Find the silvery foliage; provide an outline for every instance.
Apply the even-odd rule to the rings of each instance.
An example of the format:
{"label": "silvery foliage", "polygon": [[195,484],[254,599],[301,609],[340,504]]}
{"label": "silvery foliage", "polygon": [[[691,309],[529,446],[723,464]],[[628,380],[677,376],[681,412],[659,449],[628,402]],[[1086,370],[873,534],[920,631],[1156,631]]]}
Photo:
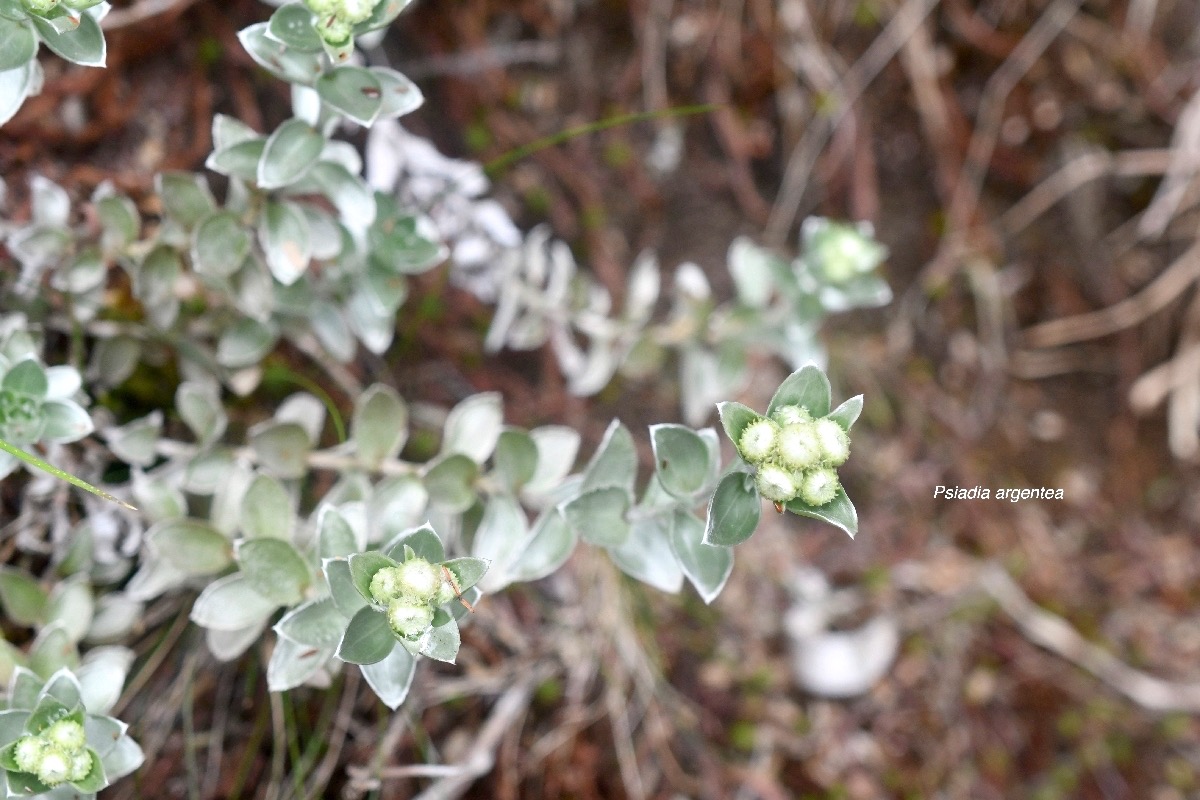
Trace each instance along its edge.
{"label": "silvery foliage", "polygon": [[92,0],[0,0],[0,125],[9,120],[21,107],[26,98],[40,93],[43,82],[43,71],[36,57],[41,43],[61,57],[81,66],[101,67],[105,65],[106,43],[99,23],[110,8],[109,3]]}
{"label": "silvery foliage", "polygon": [[[667,323],[651,325],[662,279],[651,255],[637,260],[622,311],[614,316],[607,294],[579,275],[564,245],[535,230],[520,249],[500,207],[489,206],[477,166],[432,158],[417,140],[398,135],[404,154],[398,195],[372,190],[355,149],[330,137],[343,121],[404,133],[386,122],[419,106],[421,93],[398,72],[352,65],[353,36],[388,24],[407,4],[392,0],[325,17],[330,0],[283,4],[269,20],[241,31],[240,40],[259,65],[293,85],[294,116],[265,136],[226,116],[214,119],[210,168],[229,179],[221,202],[201,176],[176,171],[157,178],[160,219],[146,226],[135,203],[102,185],[75,224],[63,189],[35,179],[33,222],[2,227],[6,243],[22,270],[4,290],[27,308],[63,308],[45,322],[65,328],[83,324],[95,338],[87,371],[90,385],[116,387],[146,359],[176,358],[182,378],[172,410],[101,427],[108,455],[130,465],[131,483],[113,490],[141,507],[136,571],[119,590],[94,596],[92,588],[125,580],[128,550],[106,538],[127,521],[92,513],[54,562],[67,578],[48,593],[23,569],[0,569],[0,600],[11,620],[39,629],[29,654],[4,650],[10,669],[27,662],[39,675],[53,672],[50,650],[77,659],[76,644],[119,642],[135,629],[144,605],[170,590],[200,589],[192,614],[217,658],[234,659],[256,643],[275,620],[268,683],[272,691],[328,683],[345,662],[358,665],[385,704],[403,703],[419,658],[454,661],[464,614],[483,594],[549,575],[564,564],[580,541],[604,549],[626,574],[668,592],[690,582],[708,603],[720,592],[733,566],[732,546],[752,534],[762,507],[751,464],[740,457],[723,466],[717,431],[670,424],[651,426],[654,473],[640,486],[634,435],[616,419],[583,469],[574,471],[581,436],[557,424],[526,430],[506,425],[497,393],[468,396],[446,415],[438,453],[422,463],[399,457],[410,434],[409,405],[391,388],[377,383],[356,397],[348,441],[322,448],[326,407],[313,395],[297,393],[248,431],[228,424],[225,390],[244,395],[256,387],[264,360],[287,338],[309,353],[314,343],[336,361],[351,361],[359,343],[377,353],[389,347],[410,274],[430,268],[451,253],[468,264],[498,244],[509,253],[489,346],[553,343],[576,392],[593,393],[625,362],[650,368],[668,347],[680,350],[687,396],[709,397],[715,386],[694,376],[721,368],[730,353],[800,341],[783,349],[795,361],[812,350],[812,329],[824,311],[885,300],[887,287],[873,273],[884,253],[865,230],[829,224],[809,230],[803,259],[789,263],[741,239],[730,252],[738,300],[716,308],[700,269],[686,265],[677,272],[675,308]],[[832,416],[828,380],[809,366],[787,379],[771,405],[803,406],[812,417]],[[116,324],[98,319],[113,265],[124,271],[143,321]],[[841,489],[829,507],[789,502],[785,509],[856,531],[855,511]],[[429,594],[379,588],[407,568],[442,581]],[[396,196],[420,203],[462,185],[466,203],[408,213]],[[737,446],[746,411],[721,418]],[[310,498],[320,472],[338,476],[323,496]],[[171,439],[167,421],[177,418],[190,434],[188,443]],[[455,214],[468,221],[450,231],[451,249],[437,239]],[[34,303],[48,289],[64,302]]]}
{"label": "silvery foliage", "polygon": [[[78,441],[92,432],[93,422],[81,403],[87,398],[80,392],[82,377],[74,367],[64,365],[47,367],[41,362],[41,344],[29,331],[25,315],[20,313],[0,314],[0,438],[19,448],[27,449],[37,444],[58,444]],[[0,479],[8,475],[22,463],[14,455],[0,451]]]}
{"label": "silvery foliage", "polygon": [[654,255],[643,253],[630,270],[623,306],[614,313],[612,295],[578,267],[568,246],[541,229],[531,232],[521,248],[505,252],[496,313],[486,341],[487,350],[534,349],[550,342],[573,394],[587,396],[602,390],[619,371],[634,377],[661,373],[667,350],[677,351],[684,420],[698,426],[710,417],[714,403],[743,387],[748,379],[746,352],[763,350],[776,353],[795,369],[807,363],[825,364],[825,353],[816,337],[820,325],[830,313],[885,304],[891,300],[890,288],[875,272],[886,256],[886,249],[874,240],[870,224],[849,225],[811,217],[802,227],[800,256],[790,262],[740,236],[728,251],[728,266],[737,294],[733,300],[716,306],[708,280],[698,266],[687,262],[677,269],[672,284],[672,315],[666,322],[652,324],[652,314],[661,292],[662,274]]}
{"label": "silvery foliage", "polygon": [[94,650],[76,671],[61,667],[44,680],[28,668],[18,667],[12,672],[0,717],[0,788],[6,797],[31,797],[61,800],[92,798],[112,782],[136,770],[144,760],[140,746],[126,733],[128,725],[106,714],[116,702],[133,658],[132,652],[114,647]]}

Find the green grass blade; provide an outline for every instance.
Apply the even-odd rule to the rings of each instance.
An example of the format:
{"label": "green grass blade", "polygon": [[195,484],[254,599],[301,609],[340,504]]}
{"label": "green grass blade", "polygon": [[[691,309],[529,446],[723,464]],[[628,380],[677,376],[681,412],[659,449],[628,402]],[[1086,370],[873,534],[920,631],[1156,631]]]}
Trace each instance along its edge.
{"label": "green grass blade", "polygon": [[46,472],[79,488],[83,489],[101,498],[118,504],[128,509],[138,511],[136,507],[52,465],[32,454],[14,446],[5,440],[0,439],[0,450],[8,453],[30,465]]}

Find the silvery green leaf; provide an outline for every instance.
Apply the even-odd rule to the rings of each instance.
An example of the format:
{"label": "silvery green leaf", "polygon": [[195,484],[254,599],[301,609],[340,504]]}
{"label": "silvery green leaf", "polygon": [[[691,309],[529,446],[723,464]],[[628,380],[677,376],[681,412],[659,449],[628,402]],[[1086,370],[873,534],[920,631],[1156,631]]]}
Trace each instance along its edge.
{"label": "silvery green leaf", "polygon": [[390,476],[377,484],[369,502],[369,518],[380,522],[382,537],[386,539],[405,529],[410,528],[424,519],[430,495],[420,479],[415,476]]}
{"label": "silvery green leaf", "polygon": [[[39,712],[58,704],[50,703],[43,707],[42,703],[48,698],[52,698],[72,712],[82,699],[79,681],[72,670],[59,668],[49,675],[43,688],[39,694],[39,701],[29,724],[29,729],[32,733],[39,728]],[[56,715],[52,712],[47,723],[52,722]]]}
{"label": "silvery green leaf", "polygon": [[218,277],[228,277],[238,270],[249,253],[251,244],[250,235],[235,214],[225,211],[219,211],[203,219],[193,232],[191,255],[194,269],[200,274]]}
{"label": "silvery green leaf", "polygon": [[175,299],[175,286],[182,269],[182,265],[179,253],[169,246],[158,245],[146,255],[135,278],[135,293],[143,302],[144,306],[153,307]]}
{"label": "silvery green leaf", "polygon": [[155,524],[145,534],[156,555],[187,576],[199,576],[215,574],[229,566],[233,561],[231,544],[228,539],[207,523],[196,519],[183,518],[166,520]]}
{"label": "silvery green leaf", "polygon": [[562,566],[572,553],[578,540],[578,535],[556,509],[549,509],[536,521],[531,535],[524,549],[515,559],[509,570],[508,578],[512,581],[533,581],[550,575]]}
{"label": "silvery green leaf", "polygon": [[34,92],[30,91],[36,86],[40,88],[41,80],[41,68],[36,59],[32,59],[20,67],[0,72],[0,126],[12,118],[21,107],[26,97]]}
{"label": "silvery green leaf", "polygon": [[190,493],[202,495],[211,495],[223,484],[235,462],[231,451],[221,448],[198,454],[187,463],[183,488]]}
{"label": "silvery green leaf", "polygon": [[631,503],[629,492],[620,486],[589,490],[558,507],[567,522],[583,540],[599,546],[616,547],[625,542],[630,534],[630,524],[626,518]]}
{"label": "silvery green leaf", "polygon": [[396,561],[402,561],[405,557],[406,549],[411,550],[414,555],[434,563],[441,563],[446,557],[443,543],[434,528],[427,523],[418,527],[403,531],[398,534],[384,546],[384,550],[388,557]]}
{"label": "silvery green leaf", "polygon": [[380,83],[382,103],[376,116],[376,121],[395,118],[410,113],[420,107],[424,101],[423,95],[418,87],[403,74],[386,67],[372,67],[370,71]]}
{"label": "silvery green leaf", "polygon": [[347,556],[362,549],[353,531],[335,506],[323,505],[318,513],[317,520],[318,554],[321,560]]}
{"label": "silvery green leaf", "polygon": [[48,675],[60,669],[73,667],[78,661],[78,652],[69,634],[59,623],[42,628],[36,637],[29,651],[29,666],[38,675]]}
{"label": "silvery green leaf", "polygon": [[219,113],[214,115],[212,126],[212,138],[214,151],[230,147],[241,142],[248,141],[259,137],[258,133],[252,128],[234,117]]}
{"label": "silvery green leaf", "polygon": [[292,115],[315,128],[323,128],[328,131],[328,122],[322,125],[322,106],[320,98],[316,91],[311,87],[299,84],[291,84],[291,95]]}
{"label": "silvery green leaf", "polygon": [[510,582],[507,573],[514,560],[524,547],[528,537],[528,523],[524,512],[517,501],[509,495],[497,494],[487,500],[483,516],[475,532],[471,550],[473,556],[488,561],[492,566],[480,588],[488,592],[497,590]]}
{"label": "silvery green leaf", "polygon": [[207,183],[201,176],[184,172],[166,172],[155,175],[155,189],[163,203],[164,209],[168,215],[185,228],[189,230],[214,211],[216,206]]}
{"label": "silvery green leaf", "polygon": [[238,33],[238,37],[245,49],[255,61],[277,77],[287,82],[309,85],[324,71],[321,53],[309,53],[292,49],[268,37],[269,23],[263,22],[244,28]]}
{"label": "silvery green leaf", "polygon": [[839,487],[837,494],[829,503],[821,506],[811,506],[805,503],[799,498],[794,499],[785,505],[787,510],[799,515],[823,521],[840,528],[852,538],[856,535],[858,528],[857,511],[845,492],[844,488]]}
{"label": "silvery green leaf", "polygon": [[393,313],[400,307],[407,298],[409,293],[409,283],[405,276],[378,266],[378,254],[373,252],[371,261],[366,270],[366,284],[375,299],[380,307]]}
{"label": "silvery green leaf", "polygon": [[[25,727],[31,713],[23,707],[16,707],[16,699],[12,698],[9,703],[13,706],[0,712],[0,746],[6,747],[26,732]],[[31,675],[27,669],[22,667],[15,668]],[[37,678],[31,677],[36,682]],[[14,672],[14,677],[18,673]]]}
{"label": "silvery green leaf", "polygon": [[382,105],[382,87],[380,81],[370,70],[352,66],[339,66],[325,73],[316,81],[315,88],[324,103],[356,123],[368,127],[372,124]]}
{"label": "silvery green leaf", "polygon": [[534,476],[538,462],[538,451],[537,446],[530,434],[520,429],[507,427],[501,431],[493,457],[495,473],[509,491],[517,492]]}
{"label": "silvery green leaf", "polygon": [[321,51],[321,40],[314,27],[314,15],[304,4],[298,3],[281,6],[273,13],[268,23],[267,35],[290,49],[295,51],[316,53]]}
{"label": "silvery green leaf", "polygon": [[69,263],[56,271],[52,284],[61,291],[77,295],[89,292],[103,285],[106,279],[108,267],[97,248],[89,247],[79,252]]}
{"label": "silvery green leaf", "polygon": [[325,143],[325,138],[304,121],[293,118],[281,124],[267,139],[257,171],[257,183],[261,189],[277,189],[288,185],[304,176],[314,164]]}
{"label": "silvery green leaf", "polygon": [[530,436],[537,448],[537,461],[534,473],[525,486],[526,493],[538,495],[548,493],[558,486],[573,468],[580,444],[580,434],[572,428],[559,425],[548,425],[531,430]]}
{"label": "silvery green leaf", "polygon": [[71,398],[82,387],[82,377],[74,367],[66,365],[45,367],[45,372],[47,380],[47,399],[64,399]]}
{"label": "silvery green leaf", "polygon": [[17,624],[23,626],[31,626],[41,623],[45,618],[48,602],[48,597],[37,581],[21,569],[10,566],[0,566],[0,602],[7,617]]}
{"label": "silvery green leaf", "polygon": [[10,20],[21,21],[26,20],[29,15],[28,11],[20,0],[0,0],[0,15]]}
{"label": "silvery green leaf", "polygon": [[156,410],[150,414],[107,432],[107,442],[110,450],[119,458],[127,463],[147,468],[157,460],[156,446],[162,431],[163,416],[161,411]]}
{"label": "silvery green leaf", "polygon": [[71,400],[47,400],[42,406],[42,413],[45,419],[45,425],[41,437],[42,442],[65,443],[77,441],[87,436],[95,429],[90,416],[81,406]]}
{"label": "silvery green leaf", "polygon": [[462,453],[480,465],[491,456],[503,427],[503,408],[500,393],[488,392],[470,396],[459,403],[449,412],[445,425],[441,454]]}
{"label": "silvery green leaf", "polygon": [[347,243],[345,239],[347,233],[345,229],[341,227],[331,214],[322,208],[318,208],[309,204],[305,204],[302,209],[308,223],[313,251],[313,259],[318,260],[333,260],[343,253]]}
{"label": "silvery green leaf", "polygon": [[235,551],[235,557],[250,586],[260,594],[280,605],[289,606],[299,602],[313,580],[307,562],[290,542],[274,538],[261,538],[239,541]]}
{"label": "silvery green leaf", "polygon": [[116,336],[99,340],[94,347],[87,372],[90,380],[103,386],[116,386],[124,382],[133,372],[140,361],[143,347],[138,340],[127,336]]}
{"label": "silvery green leaf", "polygon": [[411,686],[418,660],[403,647],[396,647],[381,661],[371,664],[361,666],[362,673],[374,692],[385,705],[394,710],[404,702]]}
{"label": "silvery green leaf", "polygon": [[100,596],[97,600],[94,615],[84,640],[92,644],[113,643],[122,641],[130,634],[141,619],[144,611],[144,605],[123,593],[109,593]]}
{"label": "silvery green leaf", "polygon": [[455,587],[459,594],[463,594],[477,585],[489,569],[489,560],[472,557],[461,557],[442,562],[440,566],[449,571],[454,578]]}
{"label": "silvery green leaf", "polygon": [[113,748],[103,757],[103,766],[104,774],[109,781],[115,781],[133,772],[141,766],[144,761],[144,755],[140,747],[132,737],[124,736],[115,741]]}
{"label": "silvery green leaf", "polygon": [[158,556],[148,549],[143,554],[140,566],[126,585],[125,592],[130,599],[140,602],[147,602],[160,596],[165,592],[182,586],[187,582],[189,575],[165,559]]}
{"label": "silvery green leaf", "polygon": [[104,715],[118,702],[127,676],[135,657],[133,651],[123,647],[98,647],[90,650],[83,659],[75,674],[80,686],[81,699],[88,713]]}
{"label": "silvery green leaf", "polygon": [[761,515],[761,502],[751,474],[735,471],[726,475],[719,483],[708,505],[706,526],[703,541],[707,546],[733,546],[746,540],[754,533]]}
{"label": "silvery green leaf", "polygon": [[280,423],[272,420],[255,426],[250,430],[250,444],[256,455],[260,466],[267,472],[281,479],[301,478],[307,471],[307,458],[311,445],[307,434],[303,427],[295,423]]}
{"label": "silvery green leaf", "polygon": [[461,641],[457,623],[452,616],[444,625],[431,627],[421,638],[418,645],[418,653],[432,659],[448,663],[454,663]]}
{"label": "silvery green leaf", "polygon": [[384,461],[394,458],[400,451],[408,437],[408,410],[403,400],[395,390],[388,386],[376,383],[370,386],[356,401],[352,421],[352,436],[360,462],[370,468],[376,468]]}
{"label": "silvery green leaf", "polygon": [[357,612],[351,620],[337,649],[337,657],[346,662],[362,665],[377,663],[387,657],[396,645],[397,641],[388,624],[384,613],[371,607],[364,607]]}
{"label": "silvery green leaf", "polygon": [[663,487],[671,494],[681,498],[690,498],[706,484],[709,473],[709,451],[704,441],[697,433],[682,425],[661,424],[650,427],[656,472]]}
{"label": "silvery green leaf", "polygon": [[248,539],[267,538],[290,540],[295,522],[291,499],[280,481],[268,475],[257,475],[253,480],[243,496],[241,504],[240,523],[241,530]]}
{"label": "silvery green leaf", "polygon": [[610,424],[597,450],[586,468],[582,491],[587,491],[600,488],[619,487],[628,492],[633,491],[637,468],[637,458],[633,439],[628,429],[615,418]]}
{"label": "silvery green leaf", "polygon": [[374,221],[376,214],[375,195],[360,177],[349,172],[342,165],[325,161],[321,161],[313,165],[309,177],[337,209],[343,223],[356,230],[365,230]]}
{"label": "silvery green leaf", "polygon": [[175,402],[177,412],[196,438],[202,444],[207,444],[220,438],[224,433],[227,423],[227,418],[219,394],[219,390],[214,384],[192,381],[182,382],[176,391]]}
{"label": "silvery green leaf", "polygon": [[394,338],[395,320],[394,314],[380,305],[370,292],[364,288],[360,288],[352,294],[347,304],[347,322],[368,350],[379,355],[387,350]]}
{"label": "silvery green leaf", "polygon": [[370,16],[365,20],[355,25],[353,31],[355,36],[388,26],[413,0],[380,0],[374,7]]}
{"label": "silvery green leaf", "polygon": [[106,42],[102,31],[96,19],[88,14],[78,15],[79,25],[73,30],[59,31],[51,22],[35,15],[30,17],[43,43],[56,54],[65,59],[81,66],[104,67],[106,58]]}
{"label": "silvery green leaf", "polygon": [[670,546],[671,516],[642,518],[633,523],[625,540],[618,546],[609,548],[609,554],[615,564],[625,573],[664,592],[675,593],[681,590],[684,576]]}
{"label": "silvery green leaf", "polygon": [[368,601],[358,590],[350,570],[348,559],[342,558],[325,558],[322,563],[323,571],[330,589],[331,596],[339,611],[348,619],[352,617],[363,607],[367,605]]}
{"label": "silvery green leaf", "polygon": [[255,590],[246,575],[238,571],[215,580],[206,587],[194,603],[190,616],[191,620],[202,627],[215,630],[234,631],[253,626],[266,620],[280,605]]}
{"label": "silvery green leaf", "polygon": [[133,498],[139,509],[151,522],[185,516],[187,509],[186,499],[180,489],[160,477],[148,477],[140,470],[134,470],[132,474],[132,492]]}
{"label": "silvery green leaf", "polygon": [[321,301],[313,304],[309,321],[313,332],[323,348],[337,363],[347,363],[353,359],[356,351],[357,343],[339,308],[328,302]]}
{"label": "silvery green leaf", "polygon": [[768,407],[767,414],[771,414],[779,407],[789,405],[797,405],[807,409],[814,417],[823,417],[829,413],[831,402],[831,388],[827,377],[821,370],[814,366],[809,365],[801,368],[787,377],[776,391]]}
{"label": "silvery green leaf", "polygon": [[661,288],[661,276],[657,258],[649,251],[645,251],[639,255],[630,271],[627,283],[623,313],[624,318],[636,325],[643,325],[649,318],[658,299]]}
{"label": "silvery green leaf", "polygon": [[730,385],[721,377],[718,356],[706,348],[687,344],[682,350],[680,357],[680,385],[683,389],[681,400],[683,415],[686,422],[691,425],[702,425],[710,416],[714,404],[729,393]]}
{"label": "silvery green leaf", "polygon": [[137,239],[140,227],[140,217],[135,206],[129,198],[121,195],[112,195],[97,200],[95,206],[102,227],[101,248],[106,254],[113,255],[120,252]]}
{"label": "silvery green leaf", "polygon": [[296,392],[286,398],[279,406],[274,415],[274,419],[281,422],[293,422],[300,425],[305,431],[314,447],[319,441],[324,424],[326,412],[326,407],[317,397],[307,392]]}
{"label": "silvery green leaf", "polygon": [[72,241],[72,234],[66,228],[37,226],[26,226],[18,229],[8,237],[7,246],[14,257],[24,266],[32,270],[39,270],[48,265],[57,264],[67,253]]}
{"label": "silvery green leaf", "polygon": [[274,628],[279,635],[300,644],[323,649],[336,647],[346,627],[348,619],[341,614],[331,598],[321,598],[308,601],[290,611],[281,618]]}
{"label": "silvery green leaf", "polygon": [[249,182],[258,182],[258,171],[266,145],[266,137],[256,137],[216,149],[206,158],[205,166],[215,172]]}
{"label": "silvery green leaf", "polygon": [[38,41],[31,25],[27,20],[19,21],[0,16],[0,72],[22,68],[27,62],[36,57]]}
{"label": "silvery green leaf", "polygon": [[40,400],[45,398],[48,392],[49,385],[44,367],[34,358],[30,357],[20,361],[11,367],[0,382],[0,387],[4,390],[30,396]]}
{"label": "silvery green leaf", "polygon": [[286,691],[303,684],[325,665],[333,653],[333,648],[314,648],[281,637],[277,641],[268,666],[267,678],[269,691],[274,692]]}
{"label": "silvery green leaf", "polygon": [[863,404],[863,395],[858,395],[845,401],[827,415],[827,418],[831,419],[838,423],[843,429],[849,431],[858,418],[862,410]]}
{"label": "silvery green leaf", "polygon": [[[37,703],[38,697],[44,686],[44,680],[27,668],[18,666],[14,671],[9,681],[7,695],[10,708],[32,710]],[[10,722],[11,718],[6,716],[6,722]]]}
{"label": "silvery green leaf", "polygon": [[119,740],[127,737],[128,725],[113,717],[96,714],[87,714],[84,721],[85,736],[90,746],[94,747],[102,759],[109,755]]}
{"label": "silvery green leaf", "polygon": [[220,662],[230,662],[240,657],[256,642],[260,639],[269,617],[264,617],[259,621],[244,628],[228,631],[204,628],[205,643],[213,657]]}
{"label": "silvery green leaf", "polygon": [[267,264],[277,281],[285,285],[291,285],[304,274],[312,257],[312,250],[307,220],[294,204],[268,201],[258,229],[259,239]]}
{"label": "silvery green leaf", "polygon": [[746,237],[737,237],[730,246],[728,256],[729,272],[734,281],[739,301],[746,306],[757,309],[764,308],[769,301],[775,285],[774,277],[780,268],[786,268],[782,261],[771,252],[756,245]]}
{"label": "silvery green leaf", "polygon": [[[619,366],[619,354],[611,342],[597,337],[593,339],[585,358],[578,369],[570,371],[568,390],[573,395],[586,397],[597,393],[607,385]],[[560,340],[556,335],[555,339],[556,345]]]}
{"label": "silvery green leaf", "polygon": [[[327,140],[318,160],[322,162],[342,166],[350,175],[359,176],[363,171],[363,160],[356,147],[349,142],[338,140]],[[389,219],[389,224],[399,220]]]}
{"label": "silvery green leaf", "polygon": [[258,364],[273,348],[279,335],[273,326],[250,318],[242,318],[224,330],[218,341],[216,359],[220,365],[233,369],[246,367]]}
{"label": "silvery green leaf", "polygon": [[672,550],[685,575],[706,603],[710,603],[719,595],[732,571],[734,554],[730,548],[705,544],[706,525],[689,512],[677,511],[674,516],[670,540]]}
{"label": "silvery green leaf", "polygon": [[46,616],[48,623],[60,623],[68,634],[72,642],[78,642],[83,639],[91,623],[94,611],[94,603],[92,587],[87,581],[78,576],[58,583],[50,593]]}
{"label": "silvery green leaf", "polygon": [[475,501],[475,493],[473,484],[479,473],[478,464],[470,458],[460,453],[440,457],[429,464],[424,477],[425,486],[429,494],[431,504],[442,508],[452,513],[460,513],[470,507]]}

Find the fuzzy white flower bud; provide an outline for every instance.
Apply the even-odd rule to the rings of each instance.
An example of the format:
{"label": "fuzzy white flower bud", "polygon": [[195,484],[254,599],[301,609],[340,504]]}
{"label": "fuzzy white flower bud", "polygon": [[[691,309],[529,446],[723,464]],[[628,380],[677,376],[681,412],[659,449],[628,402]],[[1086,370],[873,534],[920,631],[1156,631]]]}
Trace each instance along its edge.
{"label": "fuzzy white flower bud", "polygon": [[773,463],[765,463],[760,466],[756,476],[756,484],[760,495],[771,502],[784,503],[793,499],[797,493],[797,484],[791,472]]}
{"label": "fuzzy white flower bud", "polygon": [[760,464],[773,455],[778,441],[779,427],[774,421],[766,418],[761,418],[746,426],[738,442],[738,449],[742,457],[751,464]]}
{"label": "fuzzy white flower bud", "polygon": [[91,773],[93,766],[93,756],[88,750],[84,749],[72,756],[71,763],[71,772],[68,779],[72,781],[79,781],[84,779]]}
{"label": "fuzzy white flower bud", "polygon": [[42,738],[48,743],[58,747],[68,753],[75,753],[85,746],[85,732],[82,725],[70,719],[63,719],[54,723],[42,733]]}
{"label": "fuzzy white flower bud", "polygon": [[806,504],[816,507],[825,505],[834,499],[840,487],[840,483],[836,471],[827,467],[821,467],[805,472],[799,480],[799,497]]}
{"label": "fuzzy white flower bud", "polygon": [[18,741],[14,751],[14,759],[18,767],[25,772],[36,773],[40,766],[43,754],[46,749],[45,744],[41,738],[33,735],[25,735]]}
{"label": "fuzzy white flower bud", "polygon": [[435,597],[442,582],[441,571],[439,567],[422,558],[414,558],[402,564],[398,569],[401,594],[422,601],[427,602]]}
{"label": "fuzzy white flower bud", "polygon": [[399,636],[406,639],[414,639],[420,636],[431,625],[435,611],[429,604],[416,602],[408,599],[395,599],[388,605],[387,618],[390,628]]}
{"label": "fuzzy white flower bud", "polygon": [[396,567],[384,567],[375,573],[370,583],[369,590],[372,597],[376,602],[383,604],[388,603],[404,594],[400,570]]}
{"label": "fuzzy white flower bud", "polygon": [[822,449],[816,426],[811,422],[798,422],[784,427],[779,435],[778,452],[782,465],[794,471],[800,471],[815,465],[822,460]]}
{"label": "fuzzy white flower bud", "polygon": [[788,405],[779,407],[772,413],[771,418],[782,427],[803,422],[812,422],[812,416],[805,407],[796,405]]}
{"label": "fuzzy white flower bud", "polygon": [[839,466],[847,460],[850,452],[850,441],[847,433],[836,421],[826,418],[815,421],[815,427],[816,435],[819,440],[822,460],[833,466]]}
{"label": "fuzzy white flower bud", "polygon": [[55,786],[67,780],[71,774],[71,758],[59,749],[54,747],[47,747],[42,756],[36,774],[39,779],[48,786]]}

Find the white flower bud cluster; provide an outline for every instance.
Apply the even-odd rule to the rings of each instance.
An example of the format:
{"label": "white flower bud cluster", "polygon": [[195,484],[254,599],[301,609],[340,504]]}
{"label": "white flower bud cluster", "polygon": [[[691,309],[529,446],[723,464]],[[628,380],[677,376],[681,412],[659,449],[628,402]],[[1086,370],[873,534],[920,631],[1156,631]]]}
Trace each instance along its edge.
{"label": "white flower bud cluster", "polygon": [[89,775],[93,767],[93,753],[87,749],[84,729],[80,723],[70,719],[62,719],[52,724],[39,735],[27,734],[16,741],[13,751],[13,757],[20,770],[34,775],[45,785],[53,787],[68,781],[81,781]]}
{"label": "white flower bud cluster", "polygon": [[401,638],[412,640],[419,638],[432,624],[436,607],[455,598],[454,587],[445,578],[441,567],[422,558],[412,558],[396,567],[384,567],[375,573],[369,587],[372,598],[380,604],[386,606],[389,625],[394,633]]}
{"label": "white flower bud cluster", "polygon": [[737,444],[740,456],[756,468],[756,483],[760,494],[772,503],[783,504],[797,498],[811,506],[822,506],[833,500],[841,486],[835,469],[847,460],[850,450],[850,441],[847,433],[838,422],[827,417],[816,419],[802,406],[790,405],[780,407],[769,417],[760,417],[745,427]]}
{"label": "white flower bud cluster", "polygon": [[814,217],[806,220],[802,230],[805,254],[804,259],[816,273],[832,284],[843,284],[874,271],[887,256],[887,248],[875,241],[870,223],[854,225],[834,222],[826,219]]}
{"label": "white flower bud cluster", "polygon": [[345,45],[350,39],[355,25],[368,19],[380,0],[305,0],[306,5],[313,11],[317,18],[315,27],[322,38],[332,46]]}

